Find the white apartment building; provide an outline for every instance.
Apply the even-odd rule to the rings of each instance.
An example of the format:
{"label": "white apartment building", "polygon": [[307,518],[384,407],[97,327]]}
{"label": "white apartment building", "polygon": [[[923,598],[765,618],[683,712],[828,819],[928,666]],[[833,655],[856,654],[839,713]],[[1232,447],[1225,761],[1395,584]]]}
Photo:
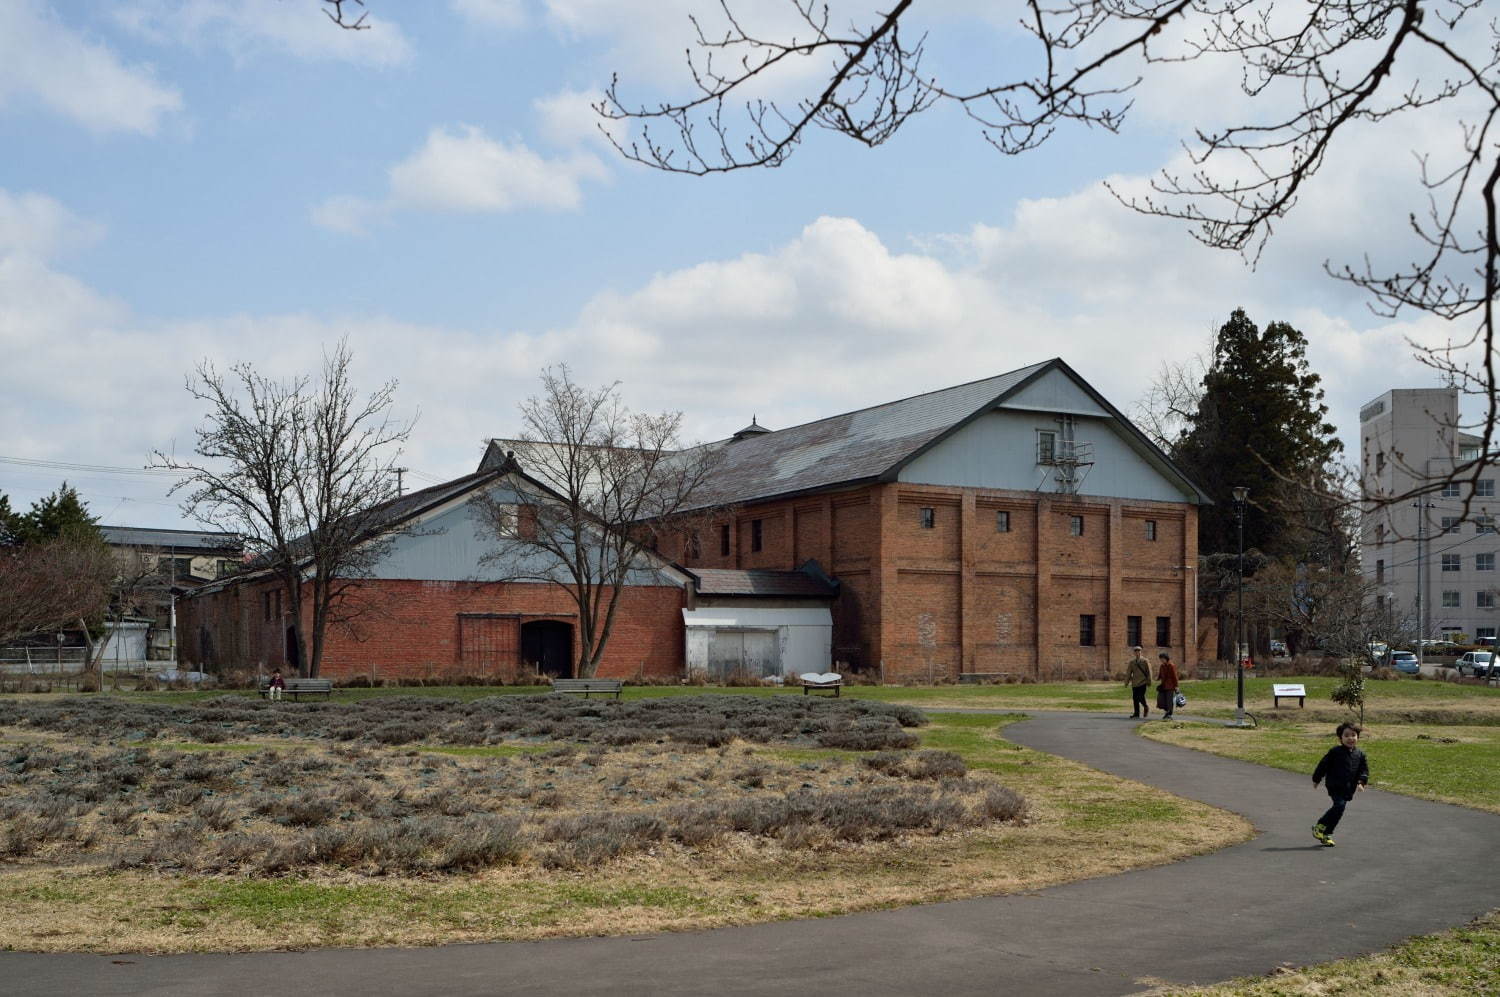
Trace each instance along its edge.
{"label": "white apartment building", "polygon": [[[1500,534],[1496,533],[1498,466],[1482,471],[1476,483],[1453,483],[1437,491],[1366,510],[1361,527],[1362,571],[1380,589],[1379,601],[1415,626],[1420,614],[1425,638],[1447,638],[1454,634],[1494,638],[1500,625],[1500,568]],[[1362,407],[1360,414],[1362,487],[1367,501],[1402,495],[1480,456],[1480,438],[1459,431],[1457,388],[1390,389]]]}

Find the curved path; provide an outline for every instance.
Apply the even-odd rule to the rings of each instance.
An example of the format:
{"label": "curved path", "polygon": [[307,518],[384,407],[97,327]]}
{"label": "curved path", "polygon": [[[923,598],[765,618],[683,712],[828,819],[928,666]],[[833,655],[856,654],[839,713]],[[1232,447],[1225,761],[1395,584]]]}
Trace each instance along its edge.
{"label": "curved path", "polygon": [[[1374,791],[1363,793],[1350,808],[1334,850],[1315,845],[1307,830],[1327,799],[1303,776],[1160,744],[1136,736],[1133,721],[1096,714],[1037,714],[1005,731],[1016,742],[1243,814],[1260,832],[1248,843],[1170,865],[1018,895],[929,905],[834,918],[641,937],[466,945],[435,948],[141,957],[0,953],[0,991],[30,995],[134,994],[228,995],[308,993],[373,995],[614,994],[894,995],[899,994],[1121,994],[1143,989],[1145,979],[1190,984],[1266,972],[1283,963],[1309,964],[1376,950],[1412,935],[1450,928],[1500,904],[1500,816]],[[1379,746],[1371,758],[1378,780]]]}

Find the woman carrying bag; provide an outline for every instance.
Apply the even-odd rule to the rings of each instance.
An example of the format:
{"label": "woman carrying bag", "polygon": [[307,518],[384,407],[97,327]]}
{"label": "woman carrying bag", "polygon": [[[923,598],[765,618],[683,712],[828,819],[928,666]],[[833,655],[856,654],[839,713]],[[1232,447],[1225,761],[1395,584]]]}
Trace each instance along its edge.
{"label": "woman carrying bag", "polygon": [[1158,672],[1157,705],[1163,712],[1163,720],[1172,720],[1179,683],[1178,673],[1167,652],[1160,652],[1159,657],[1160,662]]}

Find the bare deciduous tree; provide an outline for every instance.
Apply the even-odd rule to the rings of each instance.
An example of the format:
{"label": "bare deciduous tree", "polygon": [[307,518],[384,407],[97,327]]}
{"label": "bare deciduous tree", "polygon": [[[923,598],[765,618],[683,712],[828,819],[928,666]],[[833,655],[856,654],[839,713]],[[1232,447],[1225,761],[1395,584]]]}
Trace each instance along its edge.
{"label": "bare deciduous tree", "polygon": [[680,440],[681,412],[646,414],[631,411],[620,397],[617,383],[588,389],[574,382],[566,365],[542,371],[542,392],[520,404],[523,429],[511,446],[509,466],[546,486],[546,490],[518,487],[514,493],[478,499],[485,527],[495,543],[485,558],[506,580],[548,582],[565,590],[578,608],[578,677],[593,677],[604,654],[627,584],[647,578],[652,569],[649,558],[663,531],[674,537],[691,534],[690,500],[717,461],[718,452],[711,447],[682,448]]}
{"label": "bare deciduous tree", "polygon": [[115,566],[107,546],[89,538],[61,537],[18,546],[0,548],[0,645],[23,638],[102,619],[109,603]]}
{"label": "bare deciduous tree", "polygon": [[[1372,262],[1376,246],[1364,261],[1326,265],[1329,273],[1366,291],[1377,314],[1417,311],[1460,324],[1445,348],[1414,347],[1419,360],[1482,402],[1484,416],[1473,425],[1486,456],[1495,450],[1500,391],[1497,375],[1495,299],[1500,287],[1500,142],[1500,28],[1481,0],[1318,0],[1292,6],[1268,0],[1071,0],[1017,5],[1017,28],[1033,43],[1030,62],[1008,53],[989,80],[961,88],[928,69],[923,5],[905,0],[838,23],[819,0],[787,0],[797,30],[759,34],[744,16],[764,10],[723,0],[714,26],[695,18],[697,52],[687,56],[695,92],[687,99],[649,104],[627,101],[615,79],[597,110],[606,118],[639,126],[639,138],[615,143],[625,157],[660,169],[696,175],[783,164],[812,129],[826,129],[873,147],[892,137],[912,118],[943,102],[962,108],[1002,154],[1018,154],[1041,146],[1061,125],[1080,124],[1113,132],[1121,129],[1138,83],[1167,64],[1224,59],[1239,65],[1238,92],[1199,95],[1206,119],[1220,108],[1244,105],[1245,120],[1234,125],[1201,124],[1185,144],[1192,163],[1186,172],[1163,172],[1148,196],[1116,195],[1137,211],[1187,222],[1203,244],[1238,252],[1253,264],[1278,223],[1291,212],[1337,146],[1359,129],[1421,119],[1447,129],[1450,145],[1414,149],[1416,198],[1398,210],[1412,237],[1405,265]],[[1476,481],[1490,457],[1443,475]],[[810,58],[823,59],[824,71],[809,84],[797,76]],[[1435,478],[1383,501],[1399,501],[1439,487]],[[767,98],[780,85],[794,88],[789,102]]]}
{"label": "bare deciduous tree", "polygon": [[[305,377],[280,382],[260,374],[249,364],[234,365],[226,375],[205,360],[186,384],[190,394],[209,408],[203,425],[197,429],[196,460],[157,452],[152,465],[187,473],[173,491],[185,490],[184,511],[212,528],[240,535],[253,560],[247,570],[274,573],[284,591],[301,673],[317,676],[329,624],[346,622],[367,607],[354,596],[359,583],[388,551],[398,533],[390,532],[386,505],[398,495],[394,468],[413,425],[392,418],[396,381],[387,382],[361,400],[351,380],[352,355],[345,340],[326,356],[318,382]],[[304,607],[310,626],[304,628]]]}

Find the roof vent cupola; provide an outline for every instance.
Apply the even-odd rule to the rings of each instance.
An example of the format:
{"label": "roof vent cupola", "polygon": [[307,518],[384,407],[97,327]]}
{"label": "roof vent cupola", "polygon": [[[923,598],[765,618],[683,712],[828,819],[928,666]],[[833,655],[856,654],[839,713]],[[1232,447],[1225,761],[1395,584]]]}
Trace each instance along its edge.
{"label": "roof vent cupola", "polygon": [[756,420],[756,416],[752,415],[752,423],[734,433],[732,437],[732,441],[738,441],[772,432],[772,430],[759,425]]}

